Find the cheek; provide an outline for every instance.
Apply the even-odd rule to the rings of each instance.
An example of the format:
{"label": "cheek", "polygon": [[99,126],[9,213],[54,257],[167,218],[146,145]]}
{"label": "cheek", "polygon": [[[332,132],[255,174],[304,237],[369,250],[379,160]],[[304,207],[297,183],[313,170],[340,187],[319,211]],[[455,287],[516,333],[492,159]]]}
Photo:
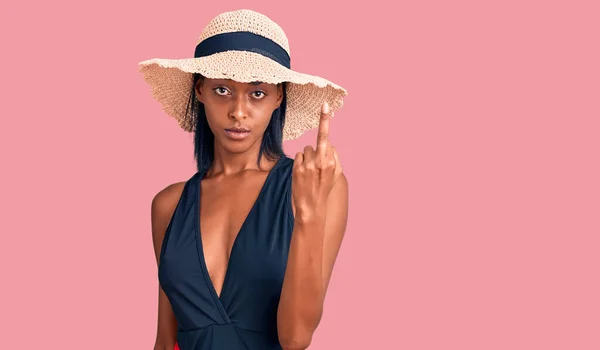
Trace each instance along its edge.
{"label": "cheek", "polygon": [[276,108],[276,106],[272,104],[269,104],[265,106],[261,106],[260,115],[260,122],[262,126],[266,129],[272,117],[273,113]]}
{"label": "cheek", "polygon": [[209,127],[214,134],[215,130],[220,129],[224,127],[222,120],[218,117],[220,115],[213,110],[210,110],[206,107],[205,111],[207,123]]}
{"label": "cheek", "polygon": [[223,119],[219,116],[226,116],[227,114],[227,110],[224,106],[214,103],[206,103],[208,104],[204,104],[205,113],[209,124],[216,123],[221,119]]}
{"label": "cheek", "polygon": [[271,118],[271,113],[267,113],[267,115],[262,117],[260,120],[260,125],[262,130],[265,131],[268,126],[270,122]]}

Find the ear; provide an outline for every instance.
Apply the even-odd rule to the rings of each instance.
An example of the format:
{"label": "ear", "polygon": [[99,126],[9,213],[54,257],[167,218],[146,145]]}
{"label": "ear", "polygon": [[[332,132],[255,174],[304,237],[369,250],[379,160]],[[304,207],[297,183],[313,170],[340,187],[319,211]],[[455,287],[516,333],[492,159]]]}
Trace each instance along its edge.
{"label": "ear", "polygon": [[284,92],[283,89],[283,84],[278,84],[277,87],[278,95],[277,101],[276,103],[278,109],[281,104],[283,99]]}
{"label": "ear", "polygon": [[195,93],[197,100],[203,103],[204,103],[203,98],[202,92],[201,91],[203,86],[203,82],[204,82],[202,77],[199,78],[194,88],[195,89]]}

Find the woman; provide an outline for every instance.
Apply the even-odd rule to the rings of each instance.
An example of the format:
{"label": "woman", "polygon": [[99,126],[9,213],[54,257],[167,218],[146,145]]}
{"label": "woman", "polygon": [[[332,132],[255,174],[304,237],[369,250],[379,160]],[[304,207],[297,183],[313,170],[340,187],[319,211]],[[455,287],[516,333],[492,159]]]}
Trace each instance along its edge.
{"label": "woman", "polygon": [[[193,58],[177,60],[152,59],[140,63],[140,69],[166,113],[174,117],[184,130],[195,133],[195,153],[198,171],[186,181],[172,184],[157,193],[152,202],[152,233],[159,277],[158,322],[155,350],[256,349],[307,349],[322,316],[324,299],[346,226],[348,203],[348,186],[336,151],[328,141],[329,123],[334,109],[341,107],[346,90],[324,79],[290,70],[289,46],[283,30],[266,16],[248,9],[223,13],[213,19],[203,31]],[[315,147],[307,146],[292,159],[283,154],[282,141],[298,137],[311,128],[320,129]]]}

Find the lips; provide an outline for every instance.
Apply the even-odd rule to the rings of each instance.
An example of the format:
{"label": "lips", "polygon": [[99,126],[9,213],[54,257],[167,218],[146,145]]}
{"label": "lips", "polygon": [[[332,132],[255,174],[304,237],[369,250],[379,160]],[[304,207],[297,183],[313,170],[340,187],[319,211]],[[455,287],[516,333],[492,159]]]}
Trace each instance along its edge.
{"label": "lips", "polygon": [[227,128],[229,129],[225,129],[225,131],[226,135],[230,138],[234,140],[242,140],[246,138],[250,133],[249,129],[243,128]]}
{"label": "lips", "polygon": [[227,131],[243,133],[244,132],[249,132],[249,130],[245,128],[230,128],[226,129]]}

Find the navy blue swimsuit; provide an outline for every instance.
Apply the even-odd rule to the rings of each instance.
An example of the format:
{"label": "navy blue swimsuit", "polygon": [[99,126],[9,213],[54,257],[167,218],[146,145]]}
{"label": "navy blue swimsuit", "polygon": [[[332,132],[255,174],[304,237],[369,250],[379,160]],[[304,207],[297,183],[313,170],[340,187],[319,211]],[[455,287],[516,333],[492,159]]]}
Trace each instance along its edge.
{"label": "navy blue swimsuit", "polygon": [[270,171],[253,206],[245,220],[234,242],[220,298],[216,292],[206,268],[200,232],[200,183],[206,171],[196,172],[185,184],[183,191],[165,234],[161,249],[158,276],[160,284],[169,299],[178,323],[177,343],[181,350],[258,350],[281,349],[277,332],[277,311],[287,260],[294,220],[291,205],[291,184],[293,159],[283,156]]}

